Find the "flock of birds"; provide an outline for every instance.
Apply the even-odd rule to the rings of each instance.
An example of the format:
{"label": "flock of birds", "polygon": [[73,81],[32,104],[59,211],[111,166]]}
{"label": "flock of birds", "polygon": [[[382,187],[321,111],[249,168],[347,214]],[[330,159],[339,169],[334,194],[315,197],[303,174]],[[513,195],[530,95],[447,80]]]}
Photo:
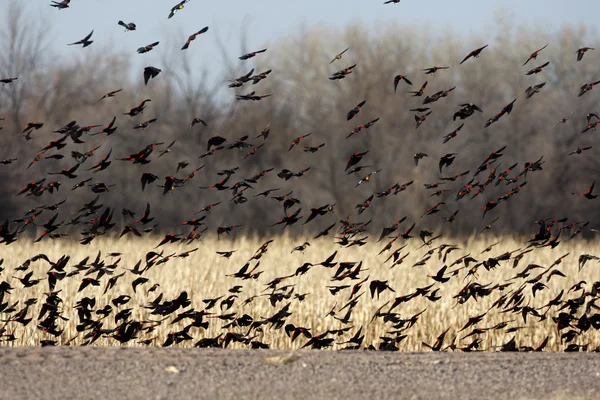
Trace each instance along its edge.
{"label": "flock of birds", "polygon": [[[497,268],[518,268],[526,254],[558,246],[564,238],[574,239],[590,222],[551,218],[536,221],[538,228],[525,246],[492,257],[484,254],[492,251],[493,245],[479,255],[465,254],[453,259],[451,253],[460,249],[453,244],[438,244],[440,237],[424,228],[415,230],[417,223],[445,210],[443,200],[425,209],[419,221],[406,221],[406,216],[384,228],[376,241],[386,243],[378,254],[392,268],[400,266],[408,255],[408,243],[418,242],[413,251],[424,251],[409,273],[418,274],[419,268],[429,263],[443,263],[428,285],[401,296],[387,282],[368,275],[362,261],[341,260],[337,250],[324,260],[303,263],[290,275],[280,276],[265,284],[265,292],[241,300],[243,286],[236,284],[261,278],[260,262],[275,239],[264,242],[241,268],[224,279],[234,279],[237,283],[219,298],[202,299],[204,309],[194,309],[186,291],[172,299],[165,299],[158,284],[147,277],[149,270],[177,258],[188,258],[198,247],[182,252],[165,252],[163,245],[190,245],[204,238],[211,211],[227,200],[217,199],[180,224],[187,231],[167,234],[132,269],[119,266],[120,252],[73,261],[68,254],[54,260],[41,253],[8,270],[0,266],[0,342],[15,342],[16,325],[27,326],[35,318],[42,345],[92,344],[101,337],[120,342],[167,346],[193,340],[218,319],[223,322],[223,332],[214,337],[203,337],[194,344],[199,347],[227,347],[232,341],[253,348],[269,348],[259,333],[267,329],[283,329],[292,342],[304,336],[303,347],[324,348],[337,344],[347,349],[398,350],[426,309],[414,315],[402,316],[402,305],[423,297],[432,303],[440,300],[442,286],[452,279],[466,282],[452,297],[457,306],[466,307],[484,297],[494,298],[491,308],[483,313],[469,317],[451,339],[448,328],[434,342],[422,344],[433,351],[454,350],[472,351],[484,349],[482,335],[489,331],[517,332],[528,319],[554,321],[565,351],[599,350],[578,339],[588,331],[600,329],[600,314],[596,303],[600,296],[600,282],[580,282],[561,291],[547,303],[534,306],[536,293],[549,289],[547,282],[565,277],[560,265],[569,253],[547,266],[531,263],[515,273],[513,278],[493,284],[477,282],[481,273]],[[102,195],[113,185],[93,180],[116,162],[151,166],[151,162],[167,161],[175,143],[153,142],[136,152],[111,159],[112,150],[96,155],[118,128],[116,115],[107,126],[81,125],[74,120],[52,132],[57,136],[35,154],[27,168],[43,160],[73,159],[74,165],[25,184],[16,195],[40,199],[65,192],[60,186],[74,179],[71,190],[89,190],[94,193],[89,202],[75,206],[76,214],[68,220],[59,220],[59,212],[68,200],[40,204],[0,226],[0,242],[9,245],[19,240],[27,230],[42,229],[35,242],[57,239],[68,235],[67,231],[81,227],[82,246],[105,234],[142,237],[158,229],[149,203],[141,216],[129,209],[122,209],[123,223],[119,233],[112,208],[103,204]],[[500,185],[511,186],[503,196],[488,201],[481,211],[484,218],[527,186],[526,175],[543,171],[544,157],[500,170],[498,166],[507,146],[491,151],[473,170],[441,178],[439,182],[424,185],[435,197],[450,191],[439,186],[455,183],[456,203],[466,197],[484,196],[486,188]],[[335,303],[324,318],[333,318],[341,323],[337,329],[320,332],[290,323],[293,302],[303,302],[310,293],[294,293],[296,282],[317,267],[331,270],[331,283],[327,284]],[[302,215],[301,201],[290,192],[275,194],[280,188],[257,191],[252,197],[274,199],[282,205],[282,217],[269,225],[286,227],[336,215],[335,204],[321,204]],[[233,204],[243,205],[273,167],[233,182],[235,177],[248,172],[237,167],[220,171],[213,184],[199,188],[230,194]],[[376,298],[388,291],[394,297],[380,306],[371,317],[390,326],[387,334],[370,343],[365,343],[366,326],[352,326],[352,314],[364,294]],[[353,221],[349,216],[324,228],[312,240],[333,236],[340,249],[367,244],[369,221]],[[219,136],[209,138],[200,160],[233,149],[242,149],[243,158],[260,156],[259,150],[268,146],[269,124],[256,137],[262,144],[250,144],[247,135],[233,141]],[[159,188],[164,195],[177,196],[177,189],[190,184],[203,165],[182,176],[165,176],[162,185],[151,185],[161,177],[147,171],[140,175],[141,191]],[[66,338],[61,281],[79,280],[76,337]],[[450,95],[454,87],[426,95],[427,80],[411,95],[425,99],[414,111],[417,129],[430,117],[434,103]],[[156,296],[143,307],[149,318],[134,320],[130,295],[112,292],[119,279],[129,280],[133,290]],[[396,183],[356,204],[358,217],[382,198],[408,190],[414,181]],[[273,308],[272,315],[258,318],[242,311],[258,297],[267,297]],[[10,295],[38,285],[49,285],[44,298],[11,303]],[[357,175],[370,166],[360,164],[370,154],[367,148],[347,156],[345,172]],[[268,78],[271,70],[256,74],[252,71],[231,81],[230,88],[253,86]],[[549,335],[542,343],[518,344],[514,338],[498,347],[501,351],[540,351],[547,346]],[[304,153],[317,154],[326,143],[307,145],[311,133],[291,138],[288,152],[303,146]],[[483,110],[476,104],[464,103],[453,116],[453,120],[464,120]],[[151,335],[160,324],[172,326],[179,321],[184,328],[171,331],[161,344]],[[510,114],[518,99],[514,99],[486,121],[485,128]],[[311,172],[308,168],[297,172],[284,169],[276,174],[283,183]],[[122,114],[131,118],[140,117],[152,99],[146,99]],[[331,81],[350,79],[356,63],[331,74]],[[440,156],[438,167],[440,174],[453,163],[458,154],[450,153]],[[84,144],[83,135],[103,139],[102,143],[89,150],[73,149]],[[239,101],[259,101],[271,96],[250,91],[235,97]],[[44,127],[43,122],[29,122],[21,133],[26,141],[32,133]],[[508,317],[492,327],[481,322],[495,311]],[[143,72],[145,84],[159,77],[160,69],[149,65]],[[483,57],[487,44],[468,53],[460,64]],[[393,78],[394,93],[400,85],[413,86],[410,77],[400,74]],[[347,122],[357,117],[367,104],[362,100],[346,114]],[[377,118],[352,129],[348,139],[363,132],[377,123]],[[190,35],[181,50],[189,50],[192,42],[209,30],[207,26]],[[600,122],[598,115],[589,113],[584,131],[595,129]],[[46,276],[33,276],[32,264],[45,263],[48,267]],[[230,235],[240,224],[216,227],[217,236]],[[581,254],[578,259],[580,272],[589,261],[600,260],[595,255]],[[544,82],[530,86],[524,95],[528,99],[543,90]],[[119,88],[100,97],[99,106],[108,107],[107,101],[121,92]],[[593,182],[587,191],[573,194],[589,200],[596,197]],[[168,18],[174,17],[190,0],[184,0],[171,8]],[[450,66],[436,66],[423,69],[425,75],[440,73]],[[536,61],[547,45],[530,54],[523,65]],[[266,52],[266,48],[239,56],[243,62]],[[591,91],[600,81],[581,85],[579,97]],[[549,65],[547,61],[523,73],[536,75]],[[71,45],[92,46],[92,33]],[[137,123],[132,129],[149,129],[155,118]],[[367,184],[379,169],[362,176],[356,185]],[[459,218],[457,208],[444,217],[449,225]],[[0,79],[3,85],[19,85],[18,76]],[[576,51],[576,61],[583,61],[584,54],[594,48],[584,47]],[[155,50],[158,41],[137,49],[140,54]],[[70,7],[70,0],[50,4],[61,11]],[[464,123],[443,138],[445,143],[458,135]],[[128,31],[136,31],[136,23],[117,22]],[[329,64],[340,63],[348,48],[334,57]],[[17,159],[1,159],[0,165],[9,168]],[[427,154],[419,151],[414,157],[416,167]],[[311,245],[309,241],[291,250],[303,252]],[[217,252],[227,261],[236,251]],[[194,118],[189,126],[208,123],[200,118]],[[179,162],[177,172],[186,170],[189,162]],[[484,231],[490,231],[497,218],[485,224]],[[570,154],[577,155],[591,148],[583,146]],[[41,304],[38,316],[33,314],[34,304]],[[556,123],[566,123],[572,116],[566,116]],[[62,149],[72,147],[70,155]]]}

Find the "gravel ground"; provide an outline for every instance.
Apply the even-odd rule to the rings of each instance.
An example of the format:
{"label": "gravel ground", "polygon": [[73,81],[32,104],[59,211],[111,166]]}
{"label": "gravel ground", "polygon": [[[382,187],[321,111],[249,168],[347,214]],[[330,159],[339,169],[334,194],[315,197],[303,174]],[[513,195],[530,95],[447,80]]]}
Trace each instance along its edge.
{"label": "gravel ground", "polygon": [[301,351],[296,352],[204,349],[166,349],[64,347],[60,348],[0,348],[0,399],[193,399],[379,399],[545,399],[600,399],[600,356],[590,353],[470,353],[408,353]]}

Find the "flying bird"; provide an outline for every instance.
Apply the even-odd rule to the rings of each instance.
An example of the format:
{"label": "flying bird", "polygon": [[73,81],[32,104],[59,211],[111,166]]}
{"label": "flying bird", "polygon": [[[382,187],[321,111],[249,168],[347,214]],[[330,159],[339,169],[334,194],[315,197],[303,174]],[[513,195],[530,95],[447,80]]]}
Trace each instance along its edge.
{"label": "flying bird", "polygon": [[330,62],[329,64],[331,64],[337,60],[341,60],[342,59],[342,55],[348,50],[349,50],[349,47],[344,50],[336,55]]}
{"label": "flying bird", "polygon": [[252,84],[254,85],[258,83],[262,80],[267,78],[267,76],[273,71],[270,69],[268,70],[263,72],[256,75],[250,77],[250,80],[252,80]]}
{"label": "flying bird", "polygon": [[589,200],[594,199],[599,196],[597,195],[593,195],[592,193],[595,185],[595,181],[594,181],[585,193],[571,193],[574,195],[581,196],[579,197],[584,197]]}
{"label": "flying bird", "polygon": [[[553,128],[560,124],[564,124],[568,122],[575,113],[571,113],[571,114],[562,118],[555,123],[552,127]],[[589,119],[588,122],[589,124]]]}
{"label": "flying bird", "polygon": [[594,48],[588,47],[585,47],[578,49],[576,53],[577,55],[577,61],[581,61],[582,60],[585,53],[590,50],[595,50]]}
{"label": "flying bird", "polygon": [[459,65],[463,64],[466,61],[470,58],[472,58],[470,57],[479,58],[480,53],[487,47],[488,47],[487,43],[485,46],[478,48],[469,53],[460,63]]}
{"label": "flying bird", "polygon": [[592,90],[594,86],[595,86],[600,83],[600,80],[591,83],[587,83],[581,86],[580,89],[578,96],[579,97],[583,96],[584,94]]}
{"label": "flying bird", "polygon": [[171,149],[174,144],[175,144],[176,140],[173,140],[166,148],[159,153],[159,158],[166,154],[171,152],[172,151]]}
{"label": "flying bird", "polygon": [[454,113],[453,117],[453,121],[455,121],[457,117],[458,118],[462,120],[467,118],[471,116],[476,112],[474,111],[483,112],[483,110],[476,105],[471,103],[465,103],[467,104],[462,104],[460,105],[461,109],[460,109]]}
{"label": "flying bird", "polygon": [[356,188],[364,182],[368,182],[367,183],[371,180],[372,176],[383,170],[381,169],[371,172],[361,179],[359,181],[355,186]]}
{"label": "flying bird", "polygon": [[396,93],[397,87],[400,81],[403,80],[409,85],[412,85],[412,83],[406,76],[402,75],[396,75],[394,78],[394,93]]}
{"label": "flying bird", "polygon": [[504,106],[502,110],[493,117],[487,120],[486,124],[485,124],[484,128],[488,127],[499,120],[500,118],[506,114],[510,114],[517,99],[514,99],[513,101]]}
{"label": "flying bird", "polygon": [[369,151],[368,149],[367,151],[363,152],[356,152],[351,155],[347,160],[347,164],[345,170],[346,171],[351,167],[357,164]]}
{"label": "flying bird", "polygon": [[267,48],[260,50],[245,54],[239,57],[240,60],[247,60],[256,56],[257,54],[266,52]]}
{"label": "flying bird", "polygon": [[[596,118],[596,119],[600,120],[600,116],[597,115],[599,114],[593,113],[588,113],[586,116],[586,120],[588,124],[589,124],[592,118]],[[571,114],[572,115],[575,113]]]}
{"label": "flying bird", "polygon": [[146,106],[146,103],[151,101],[151,99],[144,99],[137,107],[133,107],[128,113],[123,113],[123,115],[128,115],[131,117],[133,117],[137,115],[142,113]]}
{"label": "flying bird", "polygon": [[427,153],[419,152],[415,154],[413,158],[414,158],[415,166],[418,166],[419,160],[423,159],[424,157],[428,157]]}
{"label": "flying bird", "polygon": [[113,97],[118,93],[122,91],[124,89],[117,89],[119,90],[112,91],[102,96],[98,102],[102,101],[104,99],[109,97]]}
{"label": "flying bird", "polygon": [[143,192],[147,184],[152,183],[157,180],[159,179],[159,177],[151,173],[147,172],[145,173],[143,173],[141,179],[142,190]]}
{"label": "flying bird", "polygon": [[531,54],[528,58],[523,65],[524,67],[530,60],[537,59],[538,54],[548,46],[548,44],[547,44],[541,48],[537,50],[532,53]]}
{"label": "flying bird", "polygon": [[451,165],[454,161],[457,154],[458,153],[447,153],[449,154],[444,154],[440,159],[438,165],[439,163],[439,170],[441,174],[442,169],[445,165],[447,167]]}
{"label": "flying bird", "polygon": [[366,100],[363,100],[355,107],[347,113],[347,119],[348,121],[352,119],[356,114],[358,114],[362,107],[366,102]]}
{"label": "flying bird", "polygon": [[89,40],[93,34],[94,30],[92,30],[85,38],[79,41],[69,44],[67,45],[75,45],[82,44],[84,48],[92,44],[94,42]]}
{"label": "flying bird", "polygon": [[435,66],[433,67],[422,69],[422,71],[425,71],[425,74],[430,74],[435,75],[436,72],[440,70],[449,69],[449,67],[445,66]]}
{"label": "flying bird", "polygon": [[182,1],[173,7],[172,7],[168,16],[168,19],[172,18],[175,14],[175,12],[176,12],[183,9],[185,4],[191,0],[184,0]]}
{"label": "flying bird", "polygon": [[311,135],[313,133],[309,133],[304,135],[303,135],[296,138],[292,141],[290,146],[288,150],[289,151],[291,151],[293,147],[299,144],[301,140],[302,140],[307,137]]}
{"label": "flying bird", "polygon": [[0,83],[4,84],[2,85],[8,84],[18,79],[18,77],[13,77],[15,78],[6,78],[0,79]]}
{"label": "flying bird", "polygon": [[137,52],[140,54],[146,53],[150,51],[160,43],[158,41],[144,47],[141,47],[137,49]]}
{"label": "flying bird", "polygon": [[545,86],[546,82],[544,82],[537,85],[531,86],[529,87],[525,90],[526,98],[527,99],[531,98],[534,94],[539,93],[542,87]]}
{"label": "flying bird", "polygon": [[149,66],[144,68],[144,81],[146,86],[148,82],[151,78],[155,78],[161,71],[161,69],[156,68],[152,66]]}
{"label": "flying bird", "polygon": [[543,69],[544,68],[549,65],[550,62],[549,61],[545,63],[528,71],[526,74],[526,75],[530,75],[540,73]]}
{"label": "flying bird", "polygon": [[410,91],[409,93],[413,94],[413,97],[419,97],[423,95],[424,93],[425,88],[427,87],[428,82],[426,81],[420,88],[418,91]]}
{"label": "flying bird", "polygon": [[252,92],[242,95],[236,95],[236,100],[242,100],[246,101],[250,100],[255,101],[259,101],[265,98],[272,96],[272,94],[262,95],[256,95],[256,91],[252,91]]}
{"label": "flying bird", "polygon": [[207,123],[203,120],[199,118],[193,118],[192,122],[191,120],[190,129],[192,129],[196,124],[200,123],[206,127],[207,125]]}
{"label": "flying bird", "polygon": [[588,150],[592,148],[592,146],[588,146],[586,147],[582,147],[584,148],[579,147],[574,151],[568,154],[568,155],[581,154],[583,153],[581,152]]}
{"label": "flying bird", "polygon": [[303,151],[309,153],[314,153],[318,151],[321,148],[325,146],[325,143],[322,143],[316,146],[304,146],[304,147]]}
{"label": "flying bird", "polygon": [[69,8],[69,4],[71,0],[64,0],[60,2],[52,1],[53,4],[50,4],[50,6],[54,7],[60,10],[64,9]]}
{"label": "flying bird", "polygon": [[115,126],[114,126],[116,119],[116,115],[109,124],[99,131],[93,134],[90,134],[90,136],[93,136],[102,134],[106,133],[108,137],[109,136],[111,135],[119,128]]}
{"label": "flying bird", "polygon": [[254,71],[253,67],[248,73],[232,80],[229,81],[233,82],[227,86],[230,88],[235,88],[243,86],[243,84],[252,80],[252,75]]}
{"label": "flying bird", "polygon": [[416,128],[418,129],[421,125],[422,123],[426,121],[427,117],[433,112],[431,111],[428,112],[420,116],[416,115],[414,115],[414,118],[416,122]]}
{"label": "flying bird", "polygon": [[188,39],[181,49],[182,50],[183,50],[187,49],[192,41],[196,39],[196,37],[208,31],[209,27],[208,26],[203,28],[197,32],[189,36]]}
{"label": "flying bird", "polygon": [[462,124],[452,132],[448,134],[443,137],[443,144],[447,143],[450,140],[457,136],[460,130],[463,128],[464,124],[464,123]]}
{"label": "flying bird", "polygon": [[143,130],[148,127],[154,122],[158,119],[154,118],[147,121],[140,123],[132,128],[133,129],[141,129]]}
{"label": "flying bird", "polygon": [[345,77],[353,72],[352,70],[356,67],[356,64],[353,64],[353,65],[338,71],[332,74],[329,78],[331,80],[340,80],[345,78]]}
{"label": "flying bird", "polygon": [[129,31],[133,31],[136,30],[136,24],[132,22],[128,23],[124,23],[123,21],[119,20],[118,23],[118,25],[122,26],[125,28],[125,32]]}

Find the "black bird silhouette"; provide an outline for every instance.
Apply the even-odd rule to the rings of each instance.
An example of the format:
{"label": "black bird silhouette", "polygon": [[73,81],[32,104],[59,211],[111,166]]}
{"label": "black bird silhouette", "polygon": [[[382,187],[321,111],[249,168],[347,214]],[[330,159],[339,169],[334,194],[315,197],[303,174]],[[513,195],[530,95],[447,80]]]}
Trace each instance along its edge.
{"label": "black bird silhouette", "polygon": [[70,179],[73,179],[77,177],[77,175],[74,175],[73,172],[74,172],[79,168],[80,164],[76,164],[75,166],[68,169],[53,173],[48,173],[48,175],[63,175]]}
{"label": "black bird silhouette", "polygon": [[219,146],[227,141],[228,140],[224,138],[219,136],[215,136],[210,138],[207,143],[207,151],[209,151],[210,150],[212,146]]}
{"label": "black bird silhouette", "polygon": [[151,101],[151,99],[144,99],[137,107],[133,107],[128,113],[123,113],[123,115],[128,115],[131,117],[133,117],[137,115],[142,113],[146,106],[146,103]]}
{"label": "black bird silhouette", "polygon": [[420,116],[416,115],[415,114],[414,118],[416,122],[416,129],[418,129],[421,125],[422,123],[426,121],[427,117],[433,112],[431,111],[428,112]]}
{"label": "black bird silhouette", "polygon": [[420,160],[425,157],[429,157],[428,156],[426,153],[419,152],[415,154],[413,158],[414,158],[415,166],[418,166],[419,160]]}
{"label": "black bird silhouette", "polygon": [[595,180],[589,188],[588,188],[587,192],[579,194],[577,193],[572,193],[573,195],[577,195],[583,197],[584,197],[589,200],[596,198],[599,195],[594,195],[592,194],[595,184]]}
{"label": "black bird silhouette", "polygon": [[150,51],[160,43],[158,41],[143,47],[138,48],[137,51],[140,54],[146,53]]}
{"label": "black bird silhouette", "polygon": [[[408,92],[413,94],[413,97],[419,97],[423,95],[424,93],[424,91],[427,86],[428,82],[426,81],[425,81],[418,91],[412,91]],[[428,111],[428,108],[427,109]]]}
{"label": "black bird silhouette", "polygon": [[582,154],[582,152],[588,150],[592,148],[592,146],[588,146],[586,147],[579,147],[574,151],[568,154],[569,155],[578,154]]}
{"label": "black bird silhouette", "polygon": [[144,81],[146,86],[150,78],[155,78],[161,71],[162,70],[152,66],[149,66],[144,68]]}
{"label": "black bird silhouette", "polygon": [[173,7],[172,7],[168,16],[168,19],[172,18],[175,14],[175,12],[182,10],[184,8],[184,4],[185,4],[191,0],[182,0],[182,1]]}
{"label": "black bird silhouette", "polygon": [[394,78],[394,93],[396,93],[397,87],[399,83],[401,80],[405,81],[408,85],[412,85],[412,83],[406,76],[402,75],[396,75]]}
{"label": "black bird silhouette", "polygon": [[549,61],[545,63],[528,71],[526,74],[526,75],[530,75],[540,73],[543,69],[544,68],[549,65],[550,62]]}
{"label": "black bird silhouette", "polygon": [[258,54],[266,52],[267,49],[263,49],[261,50],[260,50],[248,53],[243,55],[238,58],[241,60],[247,60],[254,57]]}
{"label": "black bird silhouette", "polygon": [[514,99],[512,102],[504,106],[502,110],[492,118],[488,119],[484,127],[486,128],[488,127],[499,120],[500,118],[506,114],[510,114],[513,108],[513,106],[517,99]]}
{"label": "black bird silhouette", "polygon": [[455,112],[453,116],[453,120],[456,120],[456,118],[463,119],[465,119],[471,116],[476,112],[474,111],[482,112],[484,111],[477,106],[477,105],[470,103],[465,103],[467,104],[461,104],[460,107],[462,108]]}
{"label": "black bird silhouette", "polygon": [[585,53],[590,50],[595,50],[594,48],[588,47],[585,47],[578,49],[576,53],[577,55],[577,61],[581,61],[582,60]]}
{"label": "black bird silhouette", "polygon": [[200,123],[205,126],[208,126],[206,122],[203,120],[199,118],[193,118],[193,119],[190,124],[190,129],[194,127],[193,126],[199,123]]}
{"label": "black bird silhouette", "polygon": [[200,35],[207,32],[209,28],[208,25],[197,32],[196,32],[188,37],[188,39],[181,49],[182,50],[183,50],[187,49],[192,41],[194,40]]}
{"label": "black bird silhouette", "polygon": [[51,3],[50,6],[54,7],[60,10],[64,9],[69,8],[69,4],[71,0],[63,0],[60,2],[52,1],[52,5]]}
{"label": "black bird silhouette", "polygon": [[600,81],[596,81],[594,82],[585,84],[580,87],[580,91],[578,95],[578,97],[580,97],[584,95],[586,93],[593,89],[593,87],[600,83]]}
{"label": "black bird silhouette", "polygon": [[92,44],[94,42],[89,40],[93,34],[94,30],[92,30],[85,38],[79,41],[69,44],[67,45],[76,45],[80,44],[84,45],[82,47],[84,48]]}
{"label": "black bird silhouette", "polygon": [[449,277],[444,277],[445,272],[447,268],[447,266],[444,266],[437,271],[436,275],[432,276],[428,276],[431,278],[435,281],[443,284],[444,283],[448,282],[450,279]]}
{"label": "black bird silhouette", "polygon": [[160,178],[152,173],[146,172],[142,174],[141,181],[142,186],[142,190],[143,192],[147,184],[152,183],[158,179]]}
{"label": "black bird silhouette", "polygon": [[125,28],[125,32],[129,31],[133,31],[136,30],[136,24],[132,22],[128,23],[124,23],[123,21],[119,20],[118,23],[118,25],[122,26]]}
{"label": "black bird silhouette", "polygon": [[447,143],[450,140],[457,136],[459,131],[461,130],[464,125],[464,123],[462,124],[452,132],[444,136],[444,138],[443,143]]}
{"label": "black bird silhouette", "polygon": [[335,206],[335,204],[334,204],[330,206],[329,204],[325,204],[325,205],[319,207],[313,208],[311,208],[311,213],[307,219],[304,223],[305,224],[306,224],[311,221],[318,216],[322,216],[327,214],[328,213],[333,211],[333,206]]}
{"label": "black bird silhouette", "polygon": [[486,44],[485,46],[478,48],[469,53],[460,63],[459,65],[460,65],[466,61],[471,57],[478,58],[480,54],[488,45]]}
{"label": "black bird silhouette", "polygon": [[366,102],[366,100],[363,100],[355,107],[347,113],[347,119],[348,121],[352,119],[356,114],[358,114],[362,107]]}
{"label": "black bird silhouette", "polygon": [[118,128],[119,127],[114,126],[116,119],[116,115],[109,124],[99,131],[89,135],[91,136],[98,135],[106,133],[108,137],[109,136],[115,132]]}
{"label": "black bird silhouette", "polygon": [[530,60],[535,59],[537,59],[538,54],[548,46],[548,44],[547,44],[541,48],[537,50],[532,53],[531,54],[528,58],[523,65],[524,67]]}
{"label": "black bird silhouette", "polygon": [[[18,80],[18,77],[13,77],[15,78],[4,78],[0,79],[0,83],[2,83],[3,87],[6,84],[12,83],[13,81]],[[3,117],[2,120],[4,119]]]}
{"label": "black bird silhouette", "polygon": [[439,169],[440,173],[442,172],[442,168],[445,166],[449,166],[454,162],[456,154],[458,153],[447,153],[442,156],[439,161]]}
{"label": "black bird silhouette", "polygon": [[119,90],[112,91],[102,96],[98,102],[99,102],[108,97],[113,97],[118,93],[122,91],[122,89],[117,89]]}
{"label": "black bird silhouette", "polygon": [[436,72],[440,70],[449,69],[449,67],[443,66],[442,67],[438,66],[433,66],[435,67],[426,68],[421,71],[425,71],[425,74],[430,74],[435,75]]}
{"label": "black bird silhouette", "polygon": [[347,160],[347,164],[345,170],[346,172],[351,166],[355,165],[360,162],[360,160],[369,152],[368,150],[364,152],[356,152],[350,156]]}

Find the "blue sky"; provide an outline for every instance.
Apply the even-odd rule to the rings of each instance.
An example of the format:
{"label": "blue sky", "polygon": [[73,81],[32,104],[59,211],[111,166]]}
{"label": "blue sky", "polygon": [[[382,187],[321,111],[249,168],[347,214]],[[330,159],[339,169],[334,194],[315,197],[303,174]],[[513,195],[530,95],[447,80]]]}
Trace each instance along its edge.
{"label": "blue sky", "polygon": [[[61,11],[50,7],[50,0],[16,0],[27,5],[28,10],[48,20],[51,25],[50,35],[54,52],[65,59],[80,57],[82,48],[65,45],[83,38],[94,28],[94,44],[85,50],[95,51],[105,46],[113,46],[131,56],[136,69],[145,64],[159,66],[162,53],[168,45],[178,51],[189,35],[205,26],[210,26],[209,32],[196,40],[188,51],[193,65],[205,65],[216,75],[224,66],[217,44],[217,37],[226,47],[233,62],[241,54],[240,41],[243,26],[247,32],[247,51],[267,47],[280,37],[298,32],[301,26],[324,25],[342,28],[351,23],[361,24],[368,29],[374,29],[382,23],[391,23],[440,33],[448,28],[461,33],[481,32],[494,21],[494,14],[503,9],[508,10],[518,22],[544,27],[548,31],[559,29],[563,25],[580,21],[594,24],[594,15],[600,15],[600,0],[578,0],[574,2],[558,0],[403,0],[398,4],[383,5],[383,0],[257,0],[253,2],[238,0],[192,0],[171,19],[166,19],[170,9],[178,0],[72,0],[70,8]],[[161,44],[151,54],[137,55],[136,48],[161,40]],[[118,20],[137,23],[138,31],[125,33],[123,28],[117,25]]]}

